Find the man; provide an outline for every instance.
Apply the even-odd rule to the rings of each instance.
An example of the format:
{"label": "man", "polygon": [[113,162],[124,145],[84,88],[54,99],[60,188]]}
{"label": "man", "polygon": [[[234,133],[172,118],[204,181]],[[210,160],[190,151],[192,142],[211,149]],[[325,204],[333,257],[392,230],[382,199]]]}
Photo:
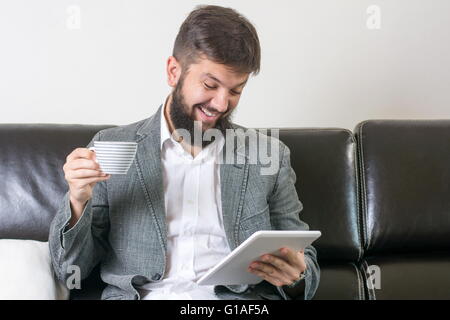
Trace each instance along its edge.
{"label": "man", "polygon": [[[198,286],[195,281],[257,230],[308,230],[308,225],[298,219],[302,207],[294,186],[296,177],[290,165],[289,149],[277,139],[258,134],[260,140],[276,143],[277,168],[273,174],[261,174],[262,162],[250,162],[246,139],[238,139],[236,145],[230,144],[229,132],[239,128],[230,122],[230,115],[236,107],[251,73],[258,74],[260,66],[260,46],[256,31],[249,21],[234,10],[217,6],[201,6],[192,11],[181,27],[175,42],[173,54],[167,61],[168,84],[174,89],[155,115],[145,120],[129,125],[103,130],[97,133],[88,147],[92,146],[94,141],[134,141],[138,143],[138,151],[133,165],[125,176],[102,174],[93,152],[86,148],[78,148],[68,155],[64,170],[69,189],[51,226],[49,243],[55,272],[63,282],[69,277],[68,268],[73,265],[79,266],[82,278],[86,278],[97,263],[101,263],[101,278],[107,284],[101,299],[213,299],[226,298],[249,299],[312,299],[318,286],[320,273],[314,247],[308,246],[303,252],[295,252],[289,248],[280,248],[281,257],[264,255],[261,262],[253,262],[247,270],[262,278],[258,285],[216,286]],[[212,130],[224,133],[198,142],[192,137]],[[233,163],[219,161],[226,152],[241,160]]]}

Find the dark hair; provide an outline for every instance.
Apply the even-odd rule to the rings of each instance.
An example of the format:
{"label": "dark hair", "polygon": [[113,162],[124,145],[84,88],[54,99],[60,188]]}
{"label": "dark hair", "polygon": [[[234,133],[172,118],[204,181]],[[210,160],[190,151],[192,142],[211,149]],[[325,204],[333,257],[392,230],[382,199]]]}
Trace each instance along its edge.
{"label": "dark hair", "polygon": [[182,65],[183,69],[188,69],[189,65],[196,62],[201,55],[205,55],[209,59],[215,62],[231,67],[235,72],[244,73],[251,73],[258,74],[260,69],[261,52],[259,40],[256,30],[252,24],[243,16],[233,9],[219,6],[209,5],[203,5],[195,8],[189,15],[181,26],[174,45],[173,55]]}

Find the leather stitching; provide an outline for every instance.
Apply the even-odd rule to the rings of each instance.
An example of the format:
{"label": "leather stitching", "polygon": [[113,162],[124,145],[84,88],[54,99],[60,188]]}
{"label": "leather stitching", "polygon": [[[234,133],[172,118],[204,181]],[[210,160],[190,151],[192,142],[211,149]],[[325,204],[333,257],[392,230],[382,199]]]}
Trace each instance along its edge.
{"label": "leather stitching", "polygon": [[[360,232],[361,228],[359,198],[359,189],[358,172],[357,163],[354,163],[353,168],[354,166],[355,176],[356,200],[357,220],[358,228],[357,232],[358,240],[358,250],[359,248],[358,256],[358,260],[359,262],[362,258],[363,254],[363,245],[361,236]],[[353,134],[351,134],[351,139],[352,141],[354,158],[353,161],[357,161],[357,144],[356,142]]]}
{"label": "leather stitching", "polygon": [[370,237],[369,237],[366,224],[367,224],[367,201],[365,171],[364,157],[363,142],[363,128],[367,121],[365,121],[360,125],[359,132],[359,150],[360,156],[359,158],[361,171],[360,174],[360,178],[362,195],[361,199],[362,203],[362,209],[361,216],[363,219],[362,230],[366,241],[365,248],[367,251],[370,247]]}

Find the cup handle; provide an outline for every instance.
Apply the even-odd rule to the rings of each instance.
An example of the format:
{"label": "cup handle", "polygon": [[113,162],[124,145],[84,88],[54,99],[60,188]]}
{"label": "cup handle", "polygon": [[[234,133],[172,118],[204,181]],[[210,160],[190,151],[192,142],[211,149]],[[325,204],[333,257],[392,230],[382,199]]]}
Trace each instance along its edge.
{"label": "cup handle", "polygon": [[[95,147],[90,147],[88,148],[90,151],[94,151],[95,153]],[[99,163],[96,158],[95,156],[95,162],[98,163]]]}

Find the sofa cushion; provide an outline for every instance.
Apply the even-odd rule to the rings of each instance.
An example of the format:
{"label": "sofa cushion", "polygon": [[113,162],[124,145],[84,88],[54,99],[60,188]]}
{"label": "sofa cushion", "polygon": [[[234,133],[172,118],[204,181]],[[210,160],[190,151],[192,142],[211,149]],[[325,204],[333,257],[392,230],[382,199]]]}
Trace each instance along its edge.
{"label": "sofa cushion", "polygon": [[441,299],[450,300],[450,278],[449,274],[450,266],[450,252],[430,252],[421,254],[417,253],[395,254],[370,257],[366,258],[363,264],[365,270],[369,266],[377,266],[379,271],[379,282],[374,281],[377,275],[374,272],[362,274],[364,275],[371,274],[369,281],[373,285],[367,286],[369,299],[377,300],[392,299],[428,299],[437,300]]}
{"label": "sofa cushion", "polygon": [[362,206],[365,246],[369,254],[396,252],[427,252],[431,250],[450,250],[450,120],[372,120],[363,122],[356,127],[361,176]]}
{"label": "sofa cushion", "polygon": [[316,300],[362,300],[366,299],[364,285],[365,287],[364,279],[357,264],[349,262],[347,263],[331,263],[333,264],[323,263],[320,265],[321,271],[319,286],[313,299]]}
{"label": "sofa cushion", "polygon": [[37,300],[61,300],[68,299],[69,295],[69,291],[64,284],[59,282],[55,276],[52,267],[48,243],[28,240],[16,240],[2,239],[0,242],[0,300],[8,299],[13,299],[26,300],[30,299]]}

